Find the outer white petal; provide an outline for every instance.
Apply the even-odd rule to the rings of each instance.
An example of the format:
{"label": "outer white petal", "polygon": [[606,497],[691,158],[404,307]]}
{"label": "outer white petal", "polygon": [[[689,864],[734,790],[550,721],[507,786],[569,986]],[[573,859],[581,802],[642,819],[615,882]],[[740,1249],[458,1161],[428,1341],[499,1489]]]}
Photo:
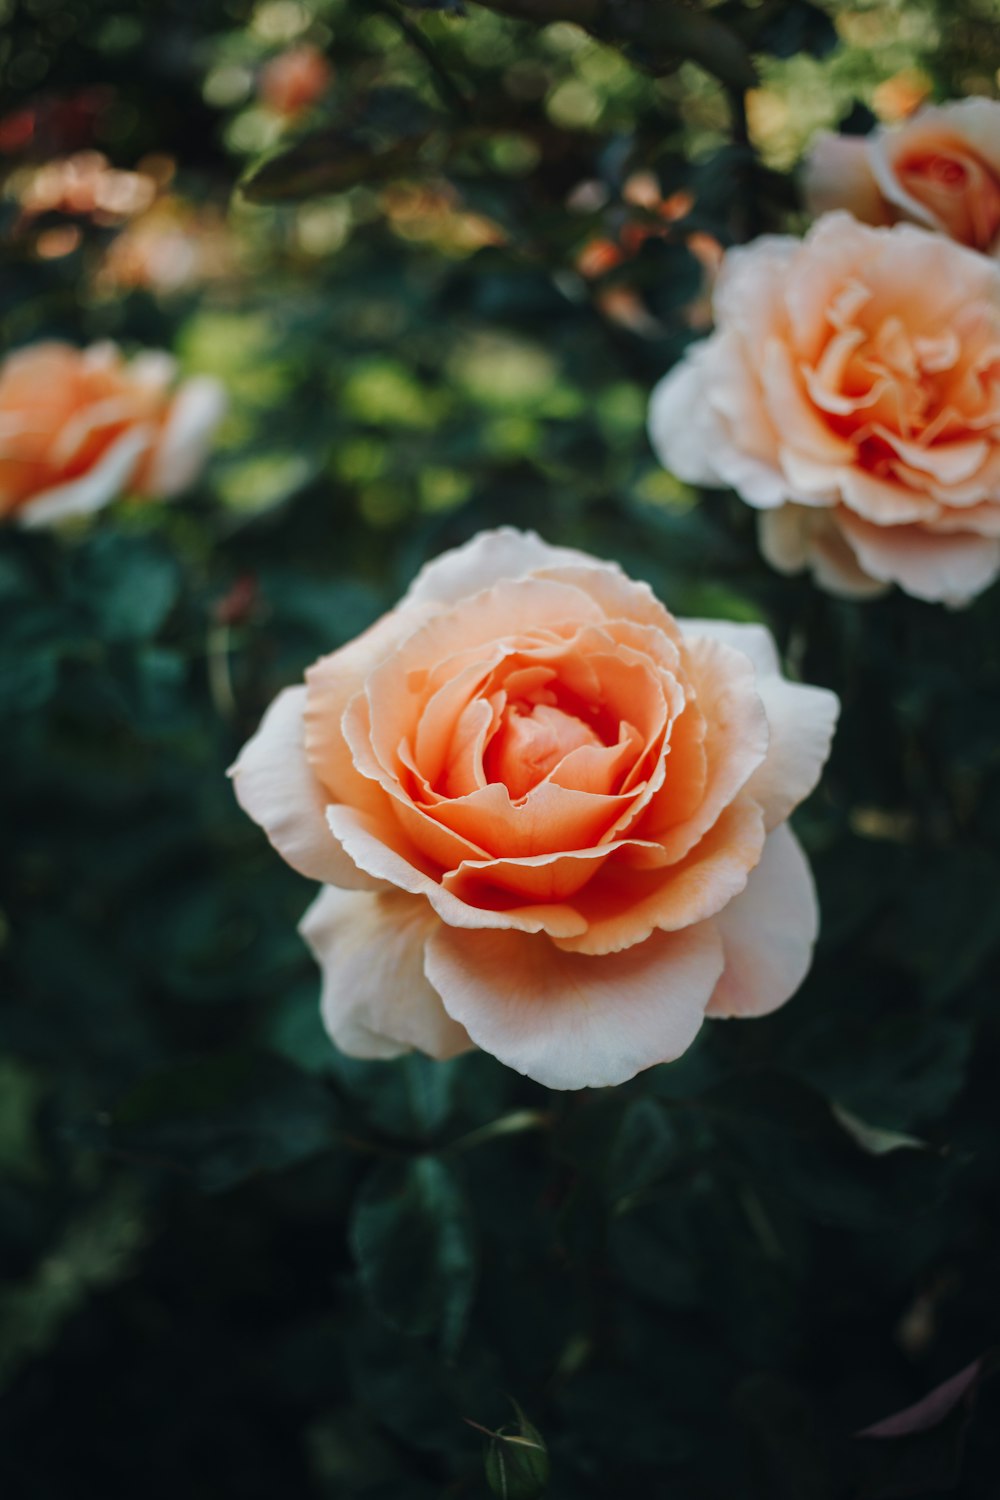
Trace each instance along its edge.
{"label": "outer white petal", "polygon": [[814,138],[803,171],[803,195],[810,215],[814,217],[840,209],[846,209],[862,222],[877,225],[888,223],[890,218],[874,175],[870,158],[870,138],[838,135],[828,131],[819,131]]}
{"label": "outer white petal", "polygon": [[735,898],[714,921],[724,942],[725,968],[706,1013],[712,1017],[759,1016],[777,1009],[797,991],[809,969],[818,927],[818,910],[811,871],[799,843],[785,824],[774,831],[768,839],[760,862],[753,872],[743,893]]}
{"label": "outer white petal", "polygon": [[817,583],[830,593],[847,598],[873,598],[885,593],[889,585],[864,572],[834,515],[820,513],[790,503],[774,511],[761,513],[758,518],[758,539],[763,556],[778,571],[788,574],[799,573],[809,566]]}
{"label": "outer white petal", "polygon": [[154,449],[145,483],[146,490],[152,495],[169,498],[186,489],[196,477],[203,465],[215,430],[226,411],[227,395],[219,381],[207,376],[196,376],[184,383],[175,397],[159,439]]}
{"label": "outer white petal", "polygon": [[684,620],[680,622],[685,638],[709,637],[741,650],[753,661],[757,675],[757,689],[765,707],[770,735],[766,759],[750,778],[745,789],[763,808],[767,830],[773,830],[815,788],[828,755],[840,707],[838,697],[827,689],[785,680],[771,633],[764,625],[719,621]]}
{"label": "outer white petal", "polygon": [[723,970],[722,944],[714,922],[708,921],[676,933],[657,933],[628,950],[596,958],[558,951],[545,937],[512,932],[459,931],[440,925],[427,944],[426,973],[451,1015],[465,1026],[474,1043],[507,1065],[554,1090],[610,1086],[622,1083],[647,1067],[676,1058],[689,1047],[700,1027],[706,1006]]}
{"label": "outer white petal", "polygon": [[360,871],[333,836],[327,822],[325,800],[305,756],[303,716],[307,689],[296,685],[281,692],[268,709],[255,735],[247,742],[230,772],[236,796],[242,808],[262,827],[272,844],[292,867],[309,878],[353,890],[373,891],[383,889],[383,883]]}
{"label": "outer white petal", "polygon": [[415,1048],[437,1059],[449,1058],[472,1047],[465,1030],[448,1016],[424,973],[424,944],[439,920],[423,900],[397,892],[374,894],[325,888],[306,912],[299,929],[322,970],[322,1017],[328,1033],[339,1048],[348,1055],[370,1058],[389,1058]]}
{"label": "outer white petal", "polygon": [[841,704],[836,694],[824,688],[789,681],[780,677],[768,677],[757,682],[770,725],[770,742],[766,759],[747,784],[746,790],[763,808],[767,831],[774,830],[815,788],[827,759]]}
{"label": "outer white petal", "polygon": [[719,450],[722,439],[717,418],[709,403],[706,386],[709,366],[715,341],[711,338],[696,344],[654,388],[650,400],[647,425],[650,442],[661,464],[684,482],[697,485],[717,485],[722,481],[711,459]]}
{"label": "outer white petal", "polygon": [[490,587],[500,581],[521,579],[540,569],[570,565],[604,569],[611,566],[573,549],[550,545],[534,532],[504,527],[480,533],[463,546],[447,551],[425,565],[410,585],[400,607],[413,603],[450,605]]}
{"label": "outer white petal", "polygon": [[92,513],[115,499],[128,488],[139,464],[150,447],[153,429],[146,425],[136,425],[123,433],[112,443],[94,466],[80,477],[41,492],[15,511],[13,517],[15,522],[25,528],[36,528],[58,523],[68,518]]}
{"label": "outer white petal", "polygon": [[750,658],[757,672],[758,686],[762,678],[781,675],[781,665],[773,635],[766,625],[761,623],[685,618],[677,620],[685,639],[695,639],[701,637],[717,640],[742,652]]}
{"label": "outer white petal", "polygon": [[966,605],[994,581],[1000,571],[1000,540],[971,533],[942,533],[917,526],[877,527],[845,511],[841,519],[841,526],[864,571],[877,580],[896,583],[912,596],[932,602],[943,602],[954,607]]}

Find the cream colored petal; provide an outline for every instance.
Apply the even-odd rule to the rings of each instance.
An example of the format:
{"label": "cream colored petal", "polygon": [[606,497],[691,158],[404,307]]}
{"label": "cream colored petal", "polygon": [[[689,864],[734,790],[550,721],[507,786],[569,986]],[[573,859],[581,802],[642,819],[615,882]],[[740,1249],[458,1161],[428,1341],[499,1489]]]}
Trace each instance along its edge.
{"label": "cream colored petal", "polygon": [[764,558],[780,572],[798,572],[808,565],[820,587],[838,596],[850,598],[872,598],[886,592],[889,585],[865,573],[839,525],[840,512],[819,512],[789,505],[783,510],[761,514],[758,519],[758,538]]}
{"label": "cream colored petal", "polygon": [[322,970],[322,1018],[332,1041],[348,1055],[370,1058],[392,1057],[414,1048],[440,1060],[452,1057],[472,1047],[466,1031],[445,1012],[440,997],[424,976],[425,943],[439,921],[424,900],[397,892],[382,894],[343,891],[326,887],[307,911],[299,929]]}
{"label": "cream colored petal", "polygon": [[876,225],[888,224],[890,217],[871,166],[867,138],[840,135],[821,130],[814,138],[803,171],[803,193],[808,212],[815,217],[839,209],[846,210],[865,223]]}
{"label": "cream colored petal", "polygon": [[783,677],[771,632],[762,625],[687,620],[682,622],[686,637],[716,640],[749,656],[756,669],[756,688],[766,711],[769,735],[765,759],[746,782],[746,792],[761,804],[768,830],[775,828],[815,787],[828,755],[840,707],[838,697],[826,689],[789,681]]}
{"label": "cream colored petal", "polygon": [[724,947],[725,968],[708,1008],[708,1015],[716,1017],[765,1015],[781,1006],[797,991],[810,967],[819,916],[811,872],[800,845],[786,825],[775,830],[767,840],[760,863],[752,873],[744,892],[733,900],[715,920]]}
{"label": "cream colored petal", "polygon": [[152,439],[152,429],[145,425],[138,425],[129,429],[112,443],[94,466],[81,477],[55,486],[38,494],[15,511],[15,523],[31,529],[59,523],[69,518],[93,513],[125,492]]}
{"label": "cream colored petal", "polygon": [[875,527],[846,511],[841,516],[841,526],[864,571],[876,579],[899,584],[908,594],[932,602],[941,602],[957,607],[968,603],[991,583],[1000,571],[1000,541],[971,533],[940,533],[916,525],[892,527]]}
{"label": "cream colored petal", "polygon": [[228,397],[222,384],[208,376],[197,376],[183,384],[174,398],[159,438],[154,447],[144,484],[146,492],[156,497],[171,498],[189,487],[203,467],[214,433],[226,410]]}
{"label": "cream colored petal", "polygon": [[686,483],[697,485],[717,485],[722,483],[713,461],[721,440],[717,419],[709,403],[706,373],[710,368],[712,339],[697,345],[655,386],[650,399],[648,418],[648,434],[653,449],[662,466]]}
{"label": "cream colored petal", "polygon": [[451,1015],[465,1027],[473,1041],[500,1061],[551,1089],[617,1086],[645,1068],[679,1057],[693,1042],[723,966],[721,941],[712,922],[677,933],[659,933],[625,952],[596,958],[560,952],[545,937],[508,932],[461,932],[441,925],[427,944],[426,973]]}
{"label": "cream colored petal", "polygon": [[540,569],[567,564],[592,568],[610,568],[611,564],[601,563],[573,549],[550,545],[534,532],[504,527],[482,532],[463,546],[447,551],[425,565],[411,584],[402,603],[450,605],[488,588],[503,580],[521,579]]}
{"label": "cream colored petal", "polygon": [[261,826],[274,847],[293,868],[310,879],[357,890],[377,890],[383,883],[363,873],[345,853],[332,834],[326,820],[326,795],[309,767],[305,753],[304,713],[307,689],[299,686],[285,689],[272,703],[254,736],[247,742],[230,772],[237,800],[250,817]]}

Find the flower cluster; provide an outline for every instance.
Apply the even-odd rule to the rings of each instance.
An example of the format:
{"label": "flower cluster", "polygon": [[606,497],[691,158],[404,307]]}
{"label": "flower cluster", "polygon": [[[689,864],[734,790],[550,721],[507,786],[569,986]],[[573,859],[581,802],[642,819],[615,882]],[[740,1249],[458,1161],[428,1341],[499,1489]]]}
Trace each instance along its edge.
{"label": "flower cluster", "polygon": [[967,604],[1000,573],[1000,268],[992,257],[1000,227],[1000,105],[983,99],[922,111],[903,127],[864,140],[827,136],[818,140],[806,172],[807,197],[823,213],[804,240],[769,236],[728,254],[714,291],[715,331],[659,384],[650,407],[650,437],[663,464],[689,483],[730,485],[760,513],[761,548],[774,567],[790,573],[809,566],[822,586],[843,595],[875,595],[894,583],[919,599]]}

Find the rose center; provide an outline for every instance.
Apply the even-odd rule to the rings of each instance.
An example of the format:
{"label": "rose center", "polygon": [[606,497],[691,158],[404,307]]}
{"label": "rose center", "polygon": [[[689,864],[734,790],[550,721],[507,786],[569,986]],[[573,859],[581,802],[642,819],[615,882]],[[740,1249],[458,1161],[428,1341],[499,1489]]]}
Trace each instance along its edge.
{"label": "rose center", "polygon": [[923,176],[938,184],[951,188],[960,188],[966,185],[969,175],[968,169],[964,163],[952,157],[936,155],[909,163],[908,170],[916,176]]}
{"label": "rose center", "polygon": [[600,747],[603,743],[595,731],[580,718],[555,706],[541,703],[514,702],[507,705],[483,760],[488,781],[504,783],[514,801],[523,797],[571,752],[584,746]]}

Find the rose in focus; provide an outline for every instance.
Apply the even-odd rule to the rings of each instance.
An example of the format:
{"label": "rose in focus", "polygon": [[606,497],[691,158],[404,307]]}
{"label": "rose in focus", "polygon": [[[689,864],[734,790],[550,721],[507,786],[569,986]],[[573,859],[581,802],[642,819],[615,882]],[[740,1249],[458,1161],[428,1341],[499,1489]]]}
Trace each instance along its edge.
{"label": "rose in focus", "polygon": [[760,512],[761,548],[774,567],[789,573],[810,566],[819,582],[834,593],[864,597],[895,583],[916,597],[960,606],[984,589],[1000,572],[1000,266],[940,236],[907,224],[877,230],[838,212],[818,221],[804,241],[778,235],[728,253],[714,294],[716,333],[695,347],[654,391],[648,420],[652,443],[665,467],[690,483],[729,485]]}
{"label": "rose in focus", "polygon": [[905,220],[938,231],[975,250],[995,255],[1000,249],[1000,101],[972,98],[920,110],[902,126],[890,129],[881,128],[864,137],[821,132],[816,137],[805,166],[804,189],[807,206],[814,215],[843,208],[865,223],[882,226]]}
{"label": "rose in focus", "polygon": [[221,385],[208,377],[194,377],[176,386],[176,362],[166,353],[148,350],[127,362],[115,344],[102,343],[83,350],[58,342],[44,342],[15,351],[0,364],[0,517],[34,528],[92,512],[127,491],[148,497],[169,498],[189,486],[202,466],[212,434],[225,407]]}
{"label": "rose in focus", "polygon": [[616,1084],[687,1049],[706,1016],[757,1016],[791,997],[808,969],[818,919],[811,875],[787,817],[814,786],[826,757],[838,707],[833,693],[784,680],[770,635],[762,626],[675,620],[647,588],[611,565],[506,528],[487,534],[426,566],[399,605],[360,638],[314,664],[302,684],[281,692],[233,768],[236,796],[292,867],[327,886],[303,919],[302,931],[323,970],[323,1019],[336,1045],[353,1056],[390,1057],[413,1047],[442,1059],[475,1045],[543,1084],[559,1089]]}

